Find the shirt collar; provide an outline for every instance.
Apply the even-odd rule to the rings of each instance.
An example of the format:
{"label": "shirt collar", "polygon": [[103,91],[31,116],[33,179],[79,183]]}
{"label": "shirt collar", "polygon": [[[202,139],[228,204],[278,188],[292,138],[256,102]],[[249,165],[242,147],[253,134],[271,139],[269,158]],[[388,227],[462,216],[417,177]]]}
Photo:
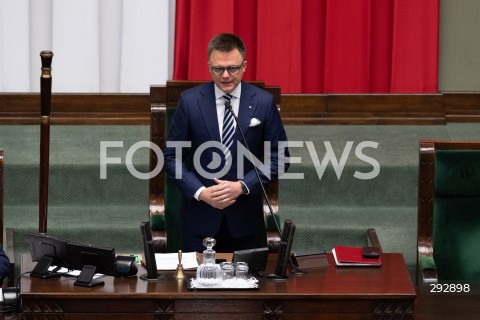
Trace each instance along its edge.
{"label": "shirt collar", "polygon": [[[240,82],[236,88],[229,94],[233,96],[234,97],[239,98],[241,95],[241,87],[242,83]],[[226,93],[221,90],[221,88],[220,90],[216,84],[214,84],[215,94],[216,99],[218,99],[222,98],[225,94]]]}

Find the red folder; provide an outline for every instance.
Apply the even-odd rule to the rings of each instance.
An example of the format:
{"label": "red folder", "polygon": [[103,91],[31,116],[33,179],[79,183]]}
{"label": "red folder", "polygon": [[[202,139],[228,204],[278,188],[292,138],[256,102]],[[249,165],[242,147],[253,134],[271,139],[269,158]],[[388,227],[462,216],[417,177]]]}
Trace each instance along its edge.
{"label": "red folder", "polygon": [[381,266],[381,257],[375,258],[364,258],[361,252],[361,247],[339,246],[334,246],[332,252],[337,266]]}

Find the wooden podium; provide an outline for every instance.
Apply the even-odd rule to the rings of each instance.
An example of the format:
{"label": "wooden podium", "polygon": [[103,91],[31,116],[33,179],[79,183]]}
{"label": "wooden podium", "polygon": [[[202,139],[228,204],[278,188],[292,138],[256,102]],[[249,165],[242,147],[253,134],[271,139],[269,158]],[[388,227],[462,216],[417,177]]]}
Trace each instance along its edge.
{"label": "wooden podium", "polygon": [[[335,266],[331,254],[327,254],[329,266],[316,269],[310,269],[308,273],[296,276],[292,275],[285,281],[274,281],[260,278],[259,288],[255,290],[188,290],[184,282],[173,278],[173,272],[167,274],[166,280],[151,282],[144,281],[137,277],[125,279],[106,276],[104,280],[106,285],[93,288],[74,287],[74,279],[66,277],[46,280],[23,276],[21,280],[21,317],[28,319],[150,319],[290,319],[413,319],[414,313],[415,292],[401,254],[383,253],[381,267],[348,267],[339,268]],[[30,271],[34,266],[29,255],[22,255],[22,272]],[[268,271],[273,270],[276,255],[269,255]],[[185,271],[187,277],[195,277],[193,271]],[[146,272],[139,264],[139,275]]]}

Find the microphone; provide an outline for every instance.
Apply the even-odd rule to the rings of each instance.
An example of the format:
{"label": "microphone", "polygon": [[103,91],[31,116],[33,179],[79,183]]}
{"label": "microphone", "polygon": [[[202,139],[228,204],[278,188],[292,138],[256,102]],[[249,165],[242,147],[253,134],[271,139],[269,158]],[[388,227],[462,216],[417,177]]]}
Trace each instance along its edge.
{"label": "microphone", "polygon": [[278,233],[281,240],[282,234],[281,229],[276,219],[270,202],[264,186],[261,179],[259,172],[254,163],[253,157],[242,129],[239,124],[239,121],[232,108],[230,101],[226,100],[225,102],[225,106],[229,111],[232,115],[235,121],[249,154],[250,160],[252,162],[254,170],[262,190],[263,195],[268,207],[270,215],[273,219],[275,226],[276,230]]}

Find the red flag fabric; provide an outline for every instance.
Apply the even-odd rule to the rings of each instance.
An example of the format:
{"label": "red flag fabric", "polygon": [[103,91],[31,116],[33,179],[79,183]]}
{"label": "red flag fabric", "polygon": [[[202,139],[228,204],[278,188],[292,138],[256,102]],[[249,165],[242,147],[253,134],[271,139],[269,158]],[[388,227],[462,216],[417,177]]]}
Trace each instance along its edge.
{"label": "red flag fabric", "polygon": [[438,38],[439,0],[285,0],[176,0],[176,13],[174,68],[173,80],[207,80],[211,78],[208,69],[207,43],[214,35],[221,32],[237,33],[246,43],[248,64],[244,79],[265,81],[268,85],[279,85],[284,93],[436,93],[438,85]]}

